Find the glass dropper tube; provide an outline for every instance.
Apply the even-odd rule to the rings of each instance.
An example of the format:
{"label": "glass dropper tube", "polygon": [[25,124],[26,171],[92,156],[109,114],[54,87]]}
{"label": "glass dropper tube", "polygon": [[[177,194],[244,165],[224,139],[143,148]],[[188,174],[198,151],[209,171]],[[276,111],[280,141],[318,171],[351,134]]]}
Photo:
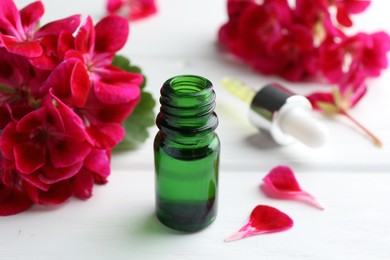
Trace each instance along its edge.
{"label": "glass dropper tube", "polygon": [[250,86],[238,80],[230,78],[224,78],[220,84],[232,94],[250,106],[249,117],[252,124],[261,129],[267,130],[278,144],[285,145],[297,140],[311,147],[318,147],[323,145],[327,139],[328,135],[328,129],[311,114],[312,107],[309,100],[305,97],[293,93],[279,84],[275,83],[271,83],[266,85],[257,91]]}
{"label": "glass dropper tube", "polygon": [[220,82],[221,86],[225,88],[227,90],[232,94],[244,102],[249,105],[252,101],[257,91],[250,86],[241,81],[232,78],[226,77]]}

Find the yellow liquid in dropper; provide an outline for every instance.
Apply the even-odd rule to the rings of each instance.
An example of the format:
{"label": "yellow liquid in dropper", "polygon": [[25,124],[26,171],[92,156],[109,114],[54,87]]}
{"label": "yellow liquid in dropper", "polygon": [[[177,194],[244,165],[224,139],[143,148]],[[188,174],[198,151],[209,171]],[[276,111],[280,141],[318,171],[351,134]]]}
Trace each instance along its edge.
{"label": "yellow liquid in dropper", "polygon": [[237,97],[241,100],[248,104],[250,104],[252,101],[255,95],[256,91],[250,86],[238,80],[226,77],[220,82],[221,86],[228,90],[230,93]]}

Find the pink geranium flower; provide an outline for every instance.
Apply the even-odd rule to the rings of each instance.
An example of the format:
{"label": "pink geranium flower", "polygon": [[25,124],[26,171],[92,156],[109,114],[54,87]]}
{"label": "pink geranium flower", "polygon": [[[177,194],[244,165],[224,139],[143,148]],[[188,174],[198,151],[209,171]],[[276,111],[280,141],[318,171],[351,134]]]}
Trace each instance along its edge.
{"label": "pink geranium flower", "polygon": [[[68,73],[71,77],[70,82],[66,83],[68,86],[59,87],[58,77],[52,77],[53,81],[48,81],[49,88],[53,88],[56,95],[60,95],[63,100],[70,100],[64,96],[72,95],[72,103],[78,107],[77,112],[83,120],[86,130],[93,140],[95,145],[103,149],[110,149],[116,145],[123,137],[125,133],[121,124],[126,117],[131,113],[140,100],[140,88],[143,78],[141,74],[127,72],[111,65],[115,52],[122,48],[127,39],[129,30],[127,21],[122,17],[115,15],[111,15],[101,20],[95,27],[90,17],[87,20],[85,24],[80,30],[75,39],[75,50],[70,50],[65,54],[65,58],[72,61],[66,66],[69,71]],[[85,87],[88,81],[85,75],[89,75],[89,79],[92,84],[92,89],[90,90]],[[74,98],[78,96],[78,101]]]}
{"label": "pink geranium flower", "polygon": [[[56,51],[51,49],[52,46],[50,42],[56,42],[61,32],[62,33],[73,33],[79,25],[80,21],[80,15],[76,15],[49,23],[37,30],[40,19],[44,12],[44,7],[41,1],[34,2],[19,11],[12,0],[2,0],[0,3],[0,47],[3,46],[10,52],[30,58],[38,58],[47,59],[47,57],[51,52]],[[37,62],[36,64],[41,64],[42,69],[47,69],[48,65],[52,68],[54,65],[46,61],[45,63],[41,62]]]}
{"label": "pink geranium flower", "polygon": [[25,7],[19,12],[16,6],[12,0],[4,0],[0,2],[0,38],[2,43],[7,49],[9,51],[28,57],[39,57],[43,51],[41,46],[35,38],[35,31],[40,19],[45,11],[42,2],[35,2]]}
{"label": "pink geranium flower", "polygon": [[115,13],[123,16],[130,20],[137,20],[151,16],[157,12],[157,8],[155,0],[107,0],[107,4],[106,9],[111,14]]}
{"label": "pink geranium flower", "polygon": [[[1,215],[15,214],[28,208],[32,202],[41,203],[59,204],[69,198],[74,192],[77,197],[77,191],[81,185],[79,181],[73,181],[83,168],[84,162],[91,152],[92,147],[87,134],[83,128],[79,117],[59,100],[47,96],[43,99],[42,106],[38,109],[34,110],[19,120],[8,124],[2,132],[0,143],[0,150],[3,157],[3,163],[1,171],[2,181],[0,185],[10,192],[1,203],[0,211]],[[82,182],[84,188],[89,187]]]}
{"label": "pink geranium flower", "polygon": [[83,128],[80,118],[70,109],[58,100],[47,96],[43,101],[42,107],[29,113],[19,121],[8,124],[3,131],[0,146],[1,152],[7,160],[15,161],[15,168],[22,178],[28,181],[33,185],[40,189],[47,190],[51,184],[67,179],[75,175],[80,170],[84,160],[91,150],[91,145],[87,134]]}
{"label": "pink geranium flower", "polygon": [[65,54],[65,59],[76,58],[83,62],[85,66],[76,68],[75,73],[86,74],[78,70],[83,70],[88,71],[92,81],[95,95],[102,102],[108,104],[115,104],[138,100],[140,93],[139,85],[142,83],[143,79],[142,75],[137,73],[132,73],[121,70],[111,65],[115,53],[125,45],[127,39],[129,30],[128,23],[124,18],[114,15],[103,18],[94,28],[92,20],[89,16],[85,24],[81,27],[75,39],[75,50],[70,50]]}

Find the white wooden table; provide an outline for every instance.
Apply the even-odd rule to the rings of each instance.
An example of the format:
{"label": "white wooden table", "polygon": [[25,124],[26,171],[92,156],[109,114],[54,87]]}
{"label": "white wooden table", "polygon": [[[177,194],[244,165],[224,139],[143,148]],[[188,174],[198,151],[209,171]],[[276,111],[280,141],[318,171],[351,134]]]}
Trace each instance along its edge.
{"label": "white wooden table", "polygon": [[[184,234],[172,231],[159,224],[154,216],[154,177],[152,143],[156,128],[150,129],[150,138],[137,150],[115,155],[112,162],[112,172],[107,185],[95,187],[93,197],[85,202],[73,199],[59,207],[34,206],[31,210],[18,215],[0,218],[0,259],[35,259],[39,260],[74,259],[270,259],[390,259],[390,71],[385,72],[380,78],[371,80],[368,95],[351,113],[366,125],[382,139],[385,147],[378,149],[348,122],[341,118],[327,118],[317,115],[330,128],[331,136],[326,146],[315,150],[297,144],[285,147],[276,146],[265,134],[260,133],[247,122],[247,107],[220,87],[219,82],[226,75],[241,79],[258,88],[270,81],[277,80],[298,93],[307,93],[319,86],[311,84],[304,86],[293,85],[276,78],[267,78],[255,73],[250,69],[232,61],[216,46],[216,32],[226,19],[225,0],[159,0],[159,14],[148,19],[131,24],[131,35],[128,43],[121,53],[142,67],[148,78],[148,88],[157,100],[160,86],[168,78],[175,75],[188,73],[201,75],[208,78],[214,83],[217,94],[217,112],[220,122],[218,132],[222,145],[220,176],[219,211],[217,219],[211,226],[200,232],[192,234]],[[303,187],[317,197],[326,206],[324,212],[299,202],[269,199],[258,189],[263,177],[273,167],[280,164],[291,165]],[[230,243],[223,242],[224,238],[240,228],[245,222],[251,211],[258,203],[275,207],[289,214],[295,221],[294,227],[289,231],[253,237]],[[71,0],[63,1],[43,0],[47,10],[42,23],[77,13],[89,14],[97,21],[104,13],[104,0]],[[383,29],[390,33],[389,1],[374,1],[366,13],[355,18],[357,28],[368,32]],[[17,5],[21,7],[32,0],[16,0]]]}

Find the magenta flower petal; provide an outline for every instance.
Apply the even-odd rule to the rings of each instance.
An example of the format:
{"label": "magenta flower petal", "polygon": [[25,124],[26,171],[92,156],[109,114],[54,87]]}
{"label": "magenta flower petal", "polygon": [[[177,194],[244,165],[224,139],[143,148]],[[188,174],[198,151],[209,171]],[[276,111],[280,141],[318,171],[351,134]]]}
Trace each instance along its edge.
{"label": "magenta flower petal", "polygon": [[157,12],[157,8],[155,0],[108,0],[107,3],[106,8],[109,13],[116,13],[120,14],[124,16],[130,20],[137,20],[148,17],[148,16],[152,15]]}
{"label": "magenta flower petal", "polygon": [[83,169],[74,177],[71,180],[73,192],[75,196],[81,199],[87,199],[92,196],[92,193],[94,181],[93,175],[88,171]]}
{"label": "magenta flower petal", "polygon": [[298,199],[306,201],[312,205],[322,210],[325,208],[317,201],[315,197],[310,194],[302,189],[299,184],[295,177],[294,173],[290,167],[286,166],[278,166],[269,171],[268,175],[263,178],[264,183],[261,187],[264,192],[269,196],[284,199]]}
{"label": "magenta flower petal", "polygon": [[94,81],[95,94],[98,100],[106,104],[114,104],[127,103],[133,100],[139,99],[140,95],[140,85],[143,79],[142,75],[137,73],[131,73],[124,71],[119,70],[112,67],[107,67],[101,71]]}
{"label": "magenta flower petal", "polygon": [[35,41],[27,42],[17,40],[16,38],[11,36],[3,35],[0,34],[0,38],[4,45],[7,50],[12,53],[31,58],[39,57],[43,52],[43,50],[39,42]]}
{"label": "magenta flower petal", "polygon": [[72,104],[71,85],[70,80],[63,80],[66,79],[70,79],[73,70],[77,61],[76,59],[70,59],[58,65],[56,69],[53,70],[48,78],[44,83],[40,90],[41,93],[48,93],[51,88],[53,94],[57,97],[61,98],[62,101],[68,104]]}
{"label": "magenta flower petal", "polygon": [[41,147],[33,144],[27,143],[23,143],[15,146],[14,150],[15,158],[16,169],[25,174],[29,174],[35,171],[44,165],[45,161],[45,150]]}
{"label": "magenta flower petal", "polygon": [[[131,6],[130,15],[130,20],[138,20],[144,18],[145,18],[154,14],[157,12],[157,7],[155,1],[156,0],[138,0],[138,6],[136,5]],[[133,0],[128,1],[131,3],[132,1]]]}
{"label": "magenta flower petal", "polygon": [[[34,189],[38,189],[44,191],[48,191],[50,187],[50,185],[46,183],[42,182],[38,174],[32,173],[34,174],[29,174],[27,175],[23,174],[19,175],[21,178],[22,179],[25,181],[24,186],[28,189],[27,187],[31,187]],[[32,200],[33,200],[36,202],[33,198]]]}
{"label": "magenta flower petal", "polygon": [[124,0],[108,0],[107,3],[106,10],[107,8],[108,12],[113,13],[118,11],[124,4]]}
{"label": "magenta flower petal", "polygon": [[137,84],[133,84],[130,82],[111,82],[111,79],[103,79],[95,81],[95,91],[96,97],[102,102],[108,104],[112,104],[127,103],[132,100],[137,100],[140,94],[140,90]]}
{"label": "magenta flower petal", "polygon": [[67,167],[71,166],[75,163],[83,161],[87,154],[90,152],[91,146],[87,141],[81,142],[77,139],[72,137],[64,137],[64,138],[50,142],[48,148],[49,154],[51,161],[56,168]]}
{"label": "magenta flower petal", "polygon": [[129,30],[129,26],[128,21],[124,18],[120,16],[115,15],[111,15],[104,18],[98,23],[96,24],[95,29],[96,36],[95,41],[95,53],[113,53],[121,49],[125,44],[128,38]]}
{"label": "magenta flower petal", "polygon": [[[111,65],[107,65],[107,66],[100,68],[99,69],[99,76],[104,79],[110,78],[111,77],[115,79],[116,80],[112,82],[129,82],[130,85],[141,85],[144,79],[142,74],[139,73],[129,72],[123,70]],[[120,102],[115,102],[118,103]]]}
{"label": "magenta flower petal", "polygon": [[28,5],[19,11],[20,15],[22,24],[26,31],[31,32],[35,31],[39,23],[39,21],[42,17],[44,13],[44,6],[42,2],[41,1],[37,1]]}
{"label": "magenta flower petal", "polygon": [[274,168],[270,171],[270,172],[263,180],[266,184],[271,185],[276,189],[282,192],[298,192],[302,191],[294,175],[293,171],[289,167],[285,166],[278,166]]}
{"label": "magenta flower petal", "polygon": [[[390,37],[385,31],[380,31],[367,36],[368,39],[366,44],[365,55],[363,60],[366,65],[366,69],[373,73],[368,73],[374,76],[380,74],[380,70],[388,67],[387,51],[390,51]],[[376,73],[373,71],[377,71]]]}
{"label": "magenta flower petal", "polygon": [[7,216],[16,214],[24,211],[28,209],[32,206],[33,202],[28,198],[24,192],[16,189],[12,189],[4,186],[0,184],[0,216]]}
{"label": "magenta flower petal", "polygon": [[[0,31],[4,31],[8,34],[9,33],[15,32],[15,30],[19,31],[19,32],[23,30],[22,26],[19,12],[13,0],[4,0],[0,1]],[[21,37],[23,36],[22,34]]]}
{"label": "magenta flower petal", "polygon": [[62,116],[63,114],[62,119],[66,133],[83,143],[87,142],[90,143],[92,142],[87,133],[86,132],[85,128],[81,119],[72,109],[67,106],[60,100],[54,96],[54,98],[58,103],[57,108],[59,112],[60,112]]}
{"label": "magenta flower petal", "polygon": [[68,60],[69,61],[71,59],[78,59],[80,61],[84,61],[84,58],[82,53],[78,51],[70,49],[71,50],[69,50],[65,53],[64,60]]}
{"label": "magenta flower petal", "polygon": [[79,63],[76,63],[73,69],[71,77],[71,89],[73,101],[74,106],[79,107],[84,107],[86,103],[88,96],[90,90],[92,85],[88,72],[85,67],[81,62],[77,62]]}
{"label": "magenta flower petal", "polygon": [[223,241],[228,242],[241,239],[252,236],[261,234],[277,232],[284,231],[290,229],[293,225],[293,220],[286,214],[273,207],[262,205],[258,205],[253,210],[248,221],[239,231],[228,237]]}
{"label": "magenta flower petal", "polygon": [[52,162],[55,167],[67,167],[77,162],[83,161],[89,153],[91,149],[90,141],[86,131],[85,131],[80,118],[68,107],[59,100],[59,99],[55,99],[58,103],[57,107],[52,106],[48,106],[48,109],[52,110],[52,113],[58,112],[59,115],[61,115],[61,119],[65,133],[55,140],[53,140],[48,144],[49,154]]}
{"label": "magenta flower petal", "polygon": [[36,38],[40,38],[42,37],[54,35],[57,36],[61,34],[59,33],[72,33],[77,29],[80,24],[81,20],[81,15],[72,15],[72,16],[62,19],[51,22],[45,25],[38,30],[35,35]]}
{"label": "magenta flower petal", "polygon": [[9,111],[6,107],[0,107],[0,129],[4,129],[9,122],[11,122],[11,117]]}
{"label": "magenta flower petal", "polygon": [[76,50],[80,52],[82,56],[82,54],[87,54],[91,55],[94,49],[95,39],[95,30],[93,24],[92,17],[88,16],[85,23],[79,30],[75,38],[75,46]]}
{"label": "magenta flower petal", "polygon": [[95,149],[91,151],[91,152],[86,158],[84,161],[84,167],[90,171],[99,175],[100,176],[104,177],[108,177],[110,174],[110,159],[108,155],[106,150],[99,150]]}
{"label": "magenta flower petal", "polygon": [[35,202],[41,204],[60,204],[67,200],[71,195],[72,197],[72,189],[71,184],[67,181],[63,181],[58,183],[50,185],[50,186],[49,190],[45,191],[38,190],[33,188],[28,191],[30,192],[29,197]]}
{"label": "magenta flower petal", "polygon": [[56,113],[51,113],[53,114],[45,115],[48,113],[42,108],[33,111],[28,114],[21,119],[16,125],[16,131],[21,132],[27,133],[42,126],[45,122],[45,120],[49,120],[50,124],[54,124],[61,120],[58,118]]}
{"label": "magenta flower petal", "polygon": [[23,138],[16,130],[16,123],[9,123],[4,129],[1,134],[0,143],[0,147],[2,155],[9,160],[14,160],[15,157],[14,153],[14,149],[16,144],[19,143],[21,138],[25,140],[22,141],[28,141],[28,139],[27,138]]}
{"label": "magenta flower petal", "polygon": [[73,50],[75,47],[75,38],[72,33],[68,32],[61,32],[58,38],[57,44],[56,48],[57,46],[58,55],[61,60],[66,60],[65,55],[68,51]]}
{"label": "magenta flower petal", "polygon": [[50,185],[58,182],[64,180],[69,179],[77,174],[80,170],[82,168],[83,162],[77,162],[67,167],[58,168],[60,167],[55,167],[49,163],[47,163],[42,167],[41,172],[39,175],[39,180],[46,184]]}
{"label": "magenta flower petal", "polygon": [[[52,89],[52,93],[58,98],[68,105],[80,108],[84,107],[86,103],[92,84],[87,70],[82,62],[74,58],[70,58],[72,59],[67,60],[59,65],[57,67],[51,74],[41,89],[42,92],[47,92],[48,89]],[[68,79],[70,80],[63,80]]]}
{"label": "magenta flower petal", "polygon": [[342,25],[346,27],[350,27],[354,24],[353,23],[350,17],[349,18],[349,13],[343,8],[338,8],[336,16],[338,22]]}
{"label": "magenta flower petal", "polygon": [[338,0],[337,2],[336,0],[336,5],[343,8],[349,13],[353,14],[357,14],[362,12],[368,8],[371,2],[370,0]]}
{"label": "magenta flower petal", "polygon": [[[31,95],[35,98],[40,98],[37,96],[38,90],[47,77],[48,73],[36,69],[32,66],[29,60],[25,57],[8,52],[5,48],[0,48],[0,84],[4,85],[13,90],[14,91],[1,91],[2,101],[9,101],[1,104],[4,106],[8,105],[10,109],[10,114],[15,114],[14,111],[15,106],[30,106],[27,99],[24,95],[26,87],[27,85],[29,87]],[[30,112],[33,108],[29,108]]]}
{"label": "magenta flower petal", "polygon": [[85,111],[88,115],[88,121],[97,121],[113,123],[122,123],[131,113],[137,105],[140,98],[131,101],[127,103],[117,104],[108,104],[100,102],[95,95],[94,91],[91,91],[89,98],[87,102],[87,106],[85,107]]}
{"label": "magenta flower petal", "polygon": [[123,139],[125,135],[125,131],[121,125],[116,123],[105,123],[93,122],[86,130],[94,142],[94,145],[99,148],[106,149],[111,149],[116,145]]}

